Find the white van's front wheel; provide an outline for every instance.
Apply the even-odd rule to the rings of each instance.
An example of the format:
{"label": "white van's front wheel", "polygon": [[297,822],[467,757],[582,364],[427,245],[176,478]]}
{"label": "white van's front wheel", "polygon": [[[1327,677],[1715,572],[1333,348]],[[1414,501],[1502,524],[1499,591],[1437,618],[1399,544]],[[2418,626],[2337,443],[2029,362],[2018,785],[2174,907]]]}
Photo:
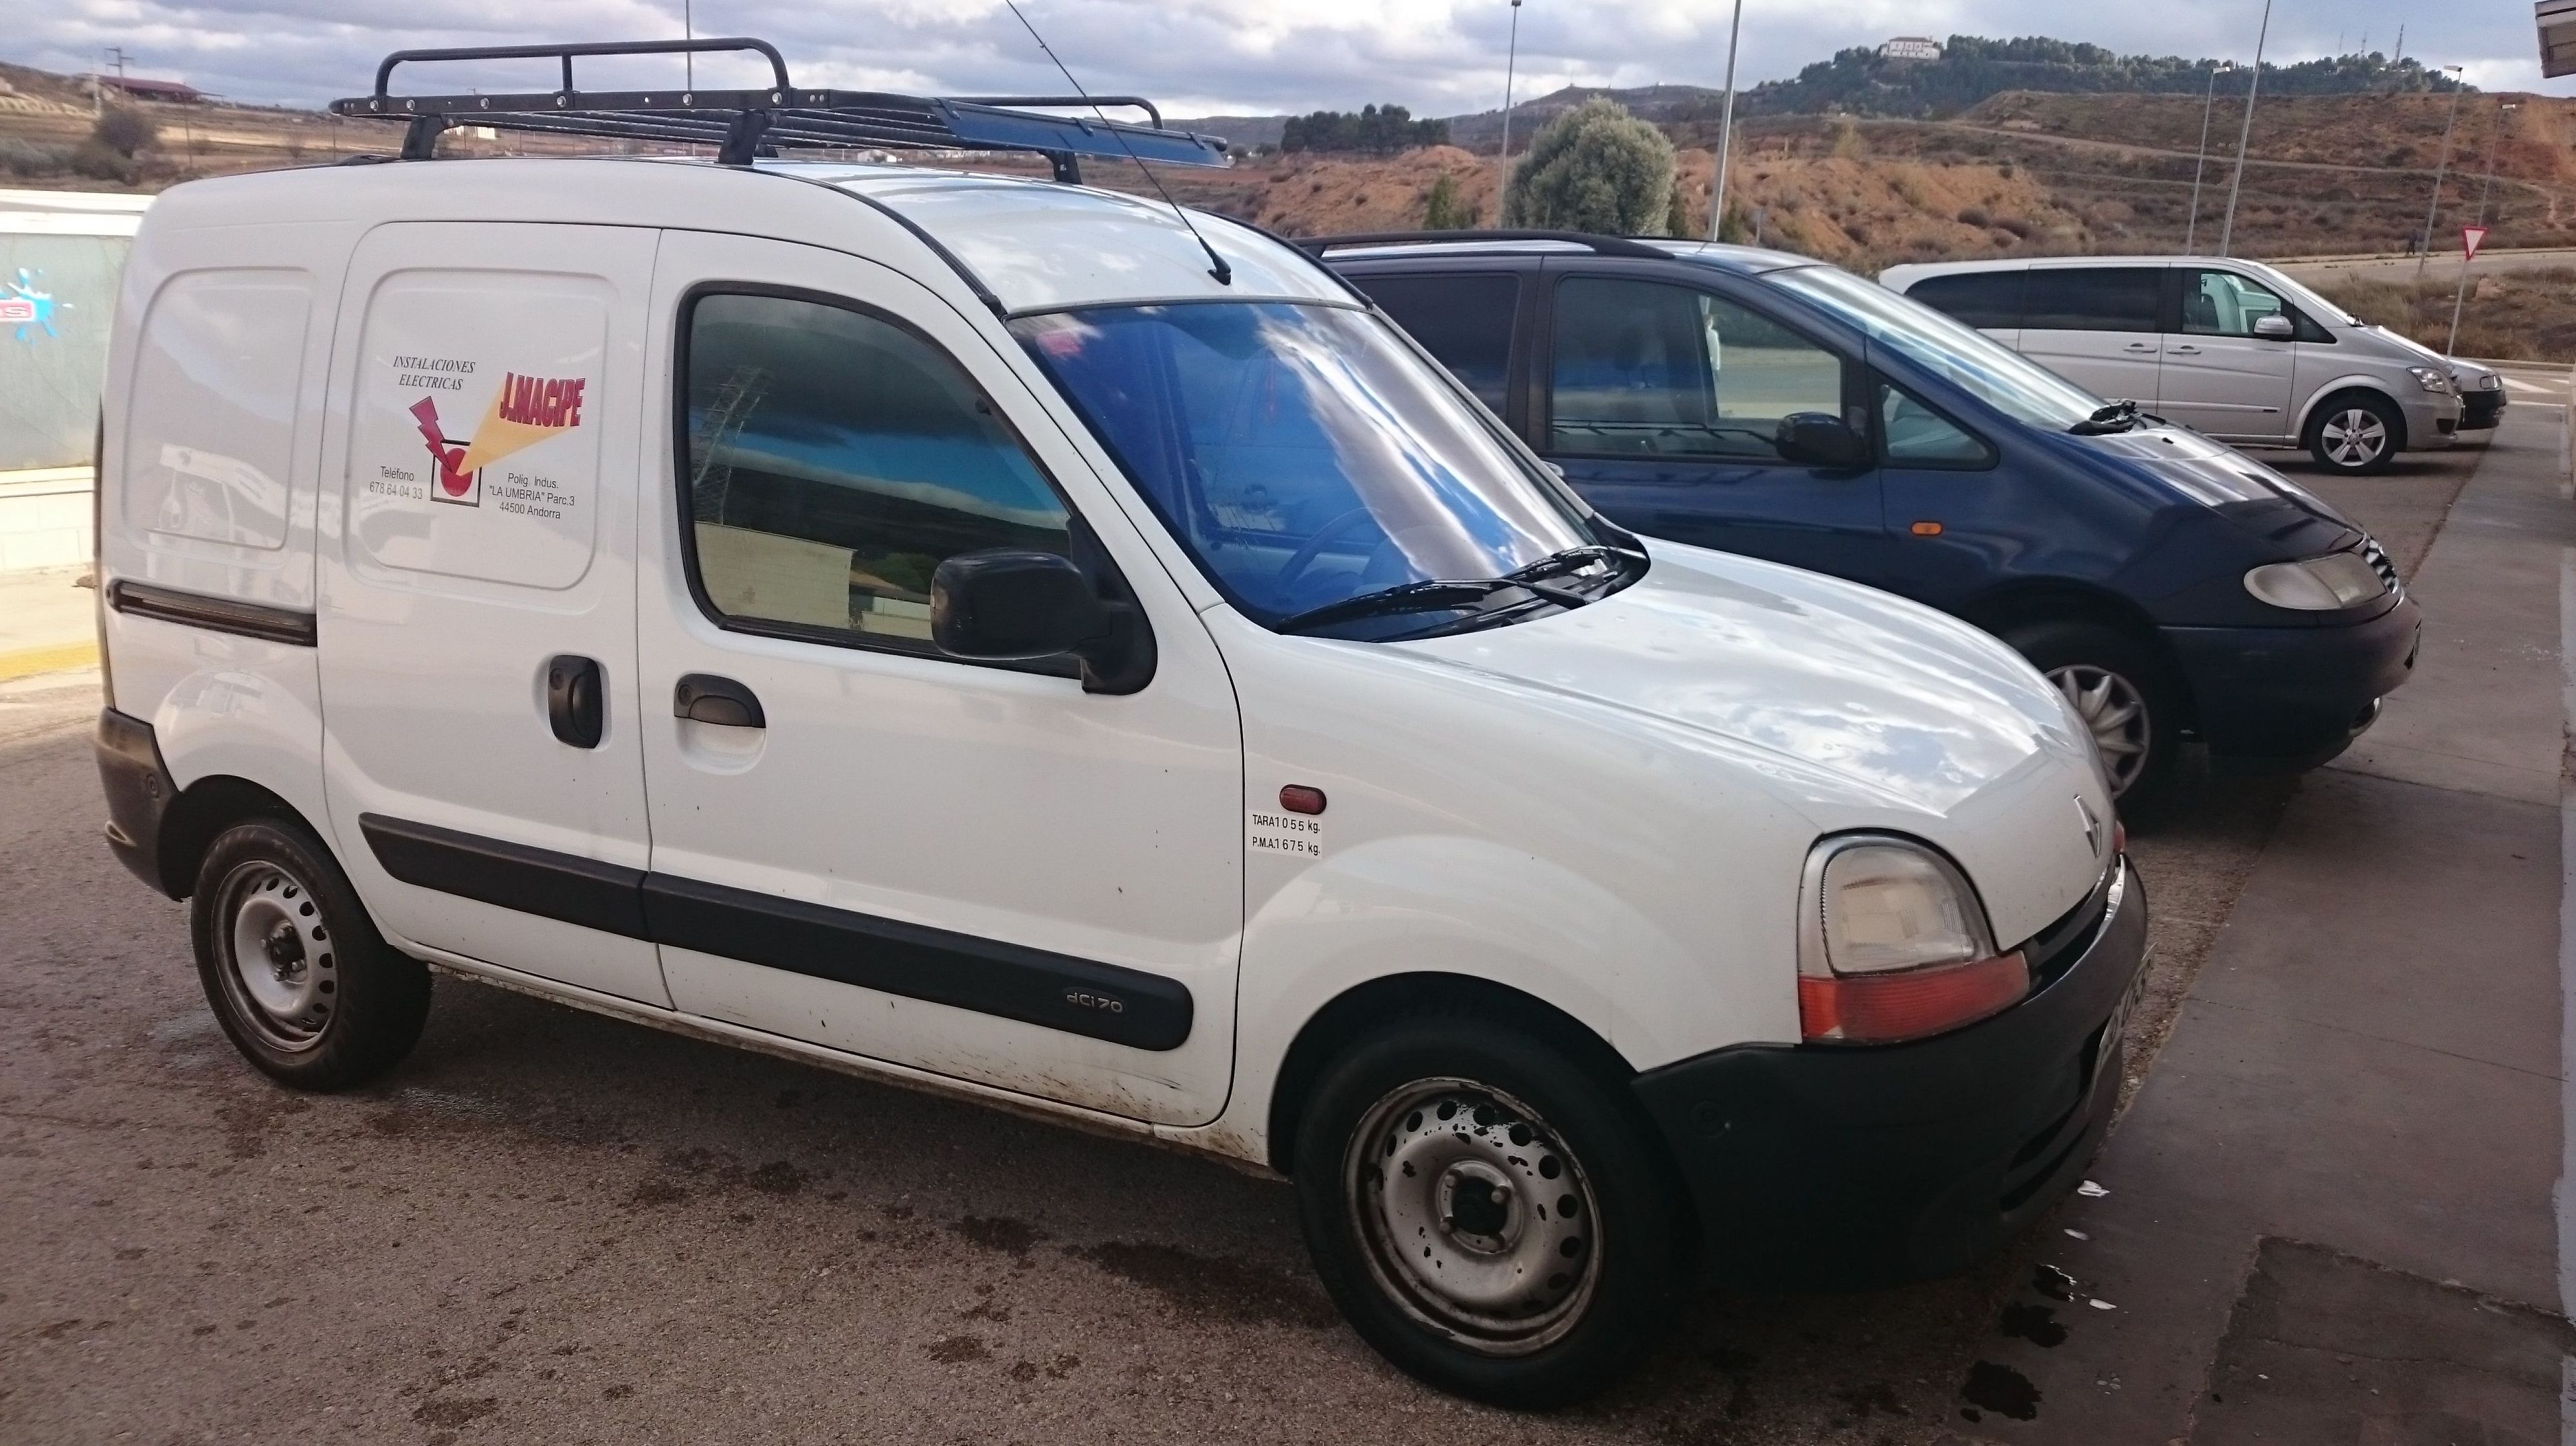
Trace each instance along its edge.
{"label": "white van's front wheel", "polygon": [[2321,408],[2317,420],[2311,424],[2310,451],[2319,464],[2335,472],[2353,475],[2374,473],[2385,469],[2402,443],[2405,421],[2394,405],[2381,398],[2359,391],[2333,397]]}
{"label": "white van's front wheel", "polygon": [[1679,1196],[1632,1104],[1555,1049],[1499,1021],[1446,1016],[1394,1027],[1357,1042],[1327,1067],[1298,1129],[1297,1176],[1305,1229],[1320,1275],[1357,1331],[1399,1367],[1439,1388],[1498,1404],[1542,1408],[1588,1397],[1634,1363],[1671,1299],[1683,1258]]}

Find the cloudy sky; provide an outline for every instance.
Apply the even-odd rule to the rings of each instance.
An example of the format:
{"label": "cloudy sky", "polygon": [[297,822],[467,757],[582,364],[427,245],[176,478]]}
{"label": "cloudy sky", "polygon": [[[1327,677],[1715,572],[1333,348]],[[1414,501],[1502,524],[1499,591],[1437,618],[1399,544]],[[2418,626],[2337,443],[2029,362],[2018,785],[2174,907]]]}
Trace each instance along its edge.
{"label": "cloudy sky", "polygon": [[[1030,18],[1089,89],[1151,94],[1173,115],[1288,112],[1393,100],[1428,115],[1493,108],[1502,92],[1511,9],[1496,0],[1021,0]],[[682,0],[78,0],[11,0],[21,17],[0,30],[0,59],[65,72],[99,68],[106,46],[124,47],[132,74],[177,78],[237,100],[307,104],[369,89],[374,61],[392,48],[547,40],[648,38],[681,33]],[[692,0],[698,35],[755,34],[779,43],[800,83],[964,93],[1060,88],[1060,82],[1001,0]],[[2067,5],[2063,0],[1747,0],[1741,76],[1748,82],[1787,75],[1843,46],[1873,44],[1897,33],[2057,36],[2132,51],[2245,58],[2253,53],[2262,0],[2169,0],[2118,6]],[[1718,83],[1723,75],[1730,0],[1528,0],[1520,12],[1520,96],[1566,84]],[[2435,8],[2403,0],[2276,0],[2267,58],[2294,60],[2350,49],[2392,50],[2406,22],[2405,52],[2431,63],[2459,64],[2479,86],[2576,94],[2576,79],[2541,82],[2526,0],[2475,0]],[[552,88],[542,69],[451,76],[441,87]],[[583,70],[584,84],[659,85],[673,81],[635,62],[624,72]]]}

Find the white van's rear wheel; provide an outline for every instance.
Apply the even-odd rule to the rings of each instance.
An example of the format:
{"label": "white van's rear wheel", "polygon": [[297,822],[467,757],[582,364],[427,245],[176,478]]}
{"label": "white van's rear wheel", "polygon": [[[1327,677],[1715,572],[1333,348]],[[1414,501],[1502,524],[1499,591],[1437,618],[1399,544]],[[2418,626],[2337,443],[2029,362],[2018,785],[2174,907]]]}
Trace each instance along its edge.
{"label": "white van's rear wheel", "polygon": [[1647,1128],[1615,1087],[1536,1038],[1494,1019],[1443,1016],[1392,1027],[1355,1043],[1325,1069],[1298,1127],[1296,1172],[1305,1231],[1321,1277],[1356,1330],[1393,1363],[1438,1388],[1503,1405],[1545,1408],[1589,1397],[1636,1362],[1667,1313],[1684,1262],[1682,1200]]}
{"label": "white van's rear wheel", "polygon": [[358,1084],[400,1061],[415,1043],[426,1019],[431,984],[425,966],[386,946],[329,853],[307,831],[289,821],[261,819],[238,824],[217,837],[201,865],[191,903],[192,930],[203,992],[229,1038],[252,1063],[281,1082],[326,1091]]}

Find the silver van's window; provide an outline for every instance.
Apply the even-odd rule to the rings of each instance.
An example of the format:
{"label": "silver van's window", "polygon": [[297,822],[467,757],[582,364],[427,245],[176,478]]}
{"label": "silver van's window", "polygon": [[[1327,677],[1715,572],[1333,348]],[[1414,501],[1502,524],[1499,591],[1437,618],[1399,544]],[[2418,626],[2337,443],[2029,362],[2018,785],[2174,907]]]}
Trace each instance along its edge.
{"label": "silver van's window", "polygon": [[1563,281],[1556,297],[1549,446],[1550,455],[1715,457],[1779,463],[1776,435],[1781,418],[1794,413],[1843,414],[1844,364],[1839,356],[1730,300],[1679,285],[1577,276]]}
{"label": "silver van's window", "polygon": [[1537,475],[1482,412],[1371,314],[1305,303],[1196,303],[1106,307],[1021,318],[1011,327],[1210,579],[1241,612],[1266,625],[1359,595],[1414,581],[1493,578],[1600,541],[1570,493]]}
{"label": "silver van's window", "polygon": [[931,576],[942,560],[959,553],[1002,547],[1069,553],[1068,512],[1020,443],[953,360],[910,331],[853,309],[778,296],[721,294],[701,297],[690,312],[686,364],[687,444],[683,475],[697,579],[706,601],[728,621],[929,653]]}
{"label": "silver van's window", "polygon": [[2256,320],[2266,316],[2283,314],[2287,306],[2282,297],[2263,285],[2229,271],[2188,267],[2183,272],[2180,326],[2183,334],[2251,338]]}
{"label": "silver van's window", "polygon": [[1875,346],[1882,346],[2021,421],[2061,431],[2085,419],[2103,406],[2102,400],[1947,315],[1839,269],[1822,265],[1791,268],[1765,274],[1764,281],[1799,294],[1867,335]]}

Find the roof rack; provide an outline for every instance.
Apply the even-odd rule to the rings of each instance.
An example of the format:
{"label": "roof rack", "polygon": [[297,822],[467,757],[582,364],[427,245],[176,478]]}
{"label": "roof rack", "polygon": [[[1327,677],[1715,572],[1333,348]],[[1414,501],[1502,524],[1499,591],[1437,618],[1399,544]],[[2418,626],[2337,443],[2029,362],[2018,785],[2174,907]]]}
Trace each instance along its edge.
{"label": "roof rack", "polygon": [[1499,229],[1493,230],[1399,231],[1356,233],[1330,236],[1297,238],[1293,244],[1319,257],[1327,250],[1335,248],[1424,244],[1478,244],[1492,242],[1557,242],[1586,248],[1598,255],[1673,260],[1671,252],[1634,239],[1582,232],[1535,229]]}
{"label": "roof rack", "polygon": [[[1048,158],[1058,180],[1079,183],[1081,155],[1222,168],[1230,163],[1223,139],[1162,128],[1161,113],[1151,102],[1136,96],[1017,96],[933,98],[884,93],[795,87],[777,48],[755,37],[427,49],[393,52],[378,66],[373,94],[334,101],[328,109],[337,116],[407,121],[401,159],[431,160],[441,131],[467,125],[530,132],[714,145],[723,164],[743,165],[786,149],[868,149],[1034,153]],[[750,90],[580,91],[574,83],[574,58],[753,51],[770,62],[772,85]],[[561,62],[561,87],[555,91],[508,94],[392,95],[392,71],[405,63],[551,58]],[[1149,127],[1038,113],[1030,108],[1138,108],[1151,120]]]}

